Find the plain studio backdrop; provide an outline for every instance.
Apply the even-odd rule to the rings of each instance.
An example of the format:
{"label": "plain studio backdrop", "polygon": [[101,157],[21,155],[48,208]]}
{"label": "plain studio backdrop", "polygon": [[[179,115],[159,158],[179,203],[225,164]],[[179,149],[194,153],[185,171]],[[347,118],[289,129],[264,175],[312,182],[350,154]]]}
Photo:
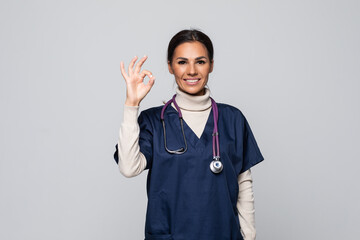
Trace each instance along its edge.
{"label": "plain studio backdrop", "polygon": [[146,171],[134,178],[128,179],[121,175],[113,158],[125,100],[125,85],[119,70],[119,64],[122,59],[127,65],[134,55],[150,57],[143,68],[151,70],[156,78],[155,86],[141,104],[141,109],[160,105],[174,94],[174,77],[168,73],[166,61],[167,44],[175,33],[185,28],[197,28],[208,34],[213,41],[215,49],[215,67],[208,84],[215,100],[236,106],[245,114],[266,160],[253,168],[257,236],[258,240],[357,239],[360,233],[359,175],[360,129],[360,1],[348,0],[287,0],[165,1],[127,1],[97,0],[49,1],[2,0],[0,4],[0,132],[0,239],[8,240],[143,239],[146,208]]}

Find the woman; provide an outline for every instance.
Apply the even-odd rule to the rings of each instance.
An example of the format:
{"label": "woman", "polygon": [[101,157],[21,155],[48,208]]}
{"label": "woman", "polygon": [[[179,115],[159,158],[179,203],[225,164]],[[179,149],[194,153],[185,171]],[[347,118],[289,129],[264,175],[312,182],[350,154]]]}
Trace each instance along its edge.
{"label": "woman", "polygon": [[[212,43],[208,36],[198,30],[182,30],[171,39],[168,48],[168,68],[170,73],[174,75],[177,85],[176,96],[165,105],[148,109],[142,112],[137,120],[139,105],[154,84],[155,79],[151,72],[141,68],[147,57],[143,57],[136,64],[136,57],[131,60],[127,73],[123,63],[121,63],[121,72],[126,82],[127,94],[124,111],[124,119],[120,129],[120,135],[114,156],[119,166],[120,172],[128,178],[139,174],[145,169],[149,169],[147,186],[148,200],[145,229],[145,239],[150,240],[171,239],[178,240],[183,239],[190,240],[255,239],[254,212],[254,201],[250,168],[263,160],[262,156],[246,119],[238,109],[229,105],[216,103],[210,97],[210,92],[206,85],[214,64]],[[147,75],[149,80],[146,85],[143,81]]]}

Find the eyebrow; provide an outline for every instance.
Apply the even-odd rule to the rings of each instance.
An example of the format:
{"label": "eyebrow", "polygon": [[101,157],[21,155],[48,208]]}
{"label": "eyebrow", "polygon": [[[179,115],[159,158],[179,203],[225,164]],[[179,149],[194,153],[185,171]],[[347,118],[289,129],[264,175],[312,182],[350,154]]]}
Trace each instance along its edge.
{"label": "eyebrow", "polygon": [[[207,59],[205,56],[201,56],[196,58],[195,59],[195,60],[199,60],[204,58]],[[188,59],[183,57],[179,57],[175,60],[179,60],[177,59],[182,60],[188,60]]]}

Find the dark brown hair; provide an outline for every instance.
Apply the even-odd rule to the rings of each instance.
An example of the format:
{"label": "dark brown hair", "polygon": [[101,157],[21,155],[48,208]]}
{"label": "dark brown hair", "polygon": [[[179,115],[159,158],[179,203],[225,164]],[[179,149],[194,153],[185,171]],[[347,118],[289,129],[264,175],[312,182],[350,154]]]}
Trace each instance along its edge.
{"label": "dark brown hair", "polygon": [[172,60],[174,52],[177,46],[178,46],[183,43],[188,42],[193,42],[197,41],[201,43],[206,47],[210,61],[214,60],[213,59],[214,52],[213,47],[213,45],[209,37],[201,31],[193,29],[189,29],[191,30],[183,30],[174,35],[172,39],[170,41],[168,46],[168,50],[167,59],[170,64],[172,63]]}

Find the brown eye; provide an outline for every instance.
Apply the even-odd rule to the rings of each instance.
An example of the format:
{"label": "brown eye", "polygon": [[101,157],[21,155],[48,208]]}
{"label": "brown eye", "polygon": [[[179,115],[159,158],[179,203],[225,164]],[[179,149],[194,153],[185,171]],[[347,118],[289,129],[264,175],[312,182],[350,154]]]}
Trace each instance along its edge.
{"label": "brown eye", "polygon": [[200,64],[205,64],[206,62],[202,60],[201,60],[196,63]]}
{"label": "brown eye", "polygon": [[185,61],[179,61],[178,64],[182,65],[186,63]]}

